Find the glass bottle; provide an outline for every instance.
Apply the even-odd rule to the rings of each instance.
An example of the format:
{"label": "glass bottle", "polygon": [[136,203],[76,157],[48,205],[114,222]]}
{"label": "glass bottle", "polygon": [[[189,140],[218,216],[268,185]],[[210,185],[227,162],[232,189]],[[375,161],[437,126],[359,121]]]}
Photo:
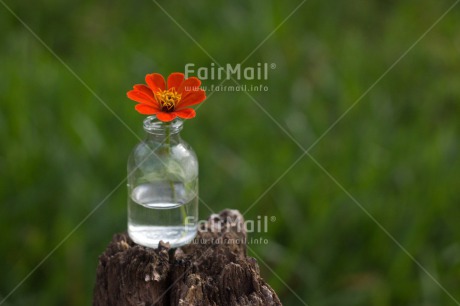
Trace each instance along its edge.
{"label": "glass bottle", "polygon": [[146,138],[135,146],[128,160],[128,233],[131,239],[138,244],[149,247],[156,248],[160,240],[170,243],[171,247],[177,247],[189,243],[195,236],[197,232],[198,214],[198,163],[196,155],[192,148],[181,138],[179,133],[183,126],[183,122],[180,118],[166,123],[158,120],[154,115],[144,119],[144,129],[147,134]]}

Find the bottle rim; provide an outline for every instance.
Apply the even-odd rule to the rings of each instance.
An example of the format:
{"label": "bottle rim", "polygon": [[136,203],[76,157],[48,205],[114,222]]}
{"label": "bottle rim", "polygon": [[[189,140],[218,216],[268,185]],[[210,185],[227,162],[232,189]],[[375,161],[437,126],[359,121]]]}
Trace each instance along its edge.
{"label": "bottle rim", "polygon": [[175,119],[169,122],[166,122],[160,121],[155,115],[147,117],[143,122],[143,125],[144,129],[147,133],[159,135],[163,135],[166,134],[168,127],[170,128],[170,132],[171,134],[175,134],[181,131],[182,130],[184,121],[182,119],[178,118]]}

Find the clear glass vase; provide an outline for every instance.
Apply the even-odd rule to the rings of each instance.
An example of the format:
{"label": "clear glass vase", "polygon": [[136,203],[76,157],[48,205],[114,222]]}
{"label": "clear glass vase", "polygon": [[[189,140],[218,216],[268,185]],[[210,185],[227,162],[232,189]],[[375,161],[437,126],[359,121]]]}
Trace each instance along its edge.
{"label": "clear glass vase", "polygon": [[189,243],[195,236],[197,232],[198,214],[198,163],[196,155],[192,148],[181,138],[179,133],[183,126],[183,120],[177,119],[166,123],[158,120],[154,115],[144,119],[144,129],[147,134],[145,140],[135,146],[128,161],[128,232],[131,239],[138,244],[149,247],[156,248],[161,240],[170,243],[171,247],[177,247]]}

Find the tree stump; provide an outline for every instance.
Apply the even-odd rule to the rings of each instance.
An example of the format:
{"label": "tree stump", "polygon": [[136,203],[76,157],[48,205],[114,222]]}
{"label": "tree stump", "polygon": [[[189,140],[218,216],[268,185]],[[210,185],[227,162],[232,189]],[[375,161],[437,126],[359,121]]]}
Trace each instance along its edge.
{"label": "tree stump", "polygon": [[197,305],[282,305],[274,290],[261,278],[257,260],[246,255],[246,235],[243,216],[236,210],[225,210],[218,214],[211,215],[206,223],[201,225],[198,235],[191,244],[172,250],[168,244],[160,243],[159,247],[155,249],[145,247],[135,244],[126,233],[115,235],[105,251],[99,258],[93,301],[93,306],[108,306]]}

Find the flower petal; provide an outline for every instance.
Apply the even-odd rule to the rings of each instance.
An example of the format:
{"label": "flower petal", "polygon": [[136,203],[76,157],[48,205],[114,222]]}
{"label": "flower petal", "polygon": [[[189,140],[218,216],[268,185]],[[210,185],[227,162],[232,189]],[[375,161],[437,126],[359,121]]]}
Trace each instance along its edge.
{"label": "flower petal", "polygon": [[170,113],[163,112],[160,112],[156,113],[156,116],[160,121],[167,122],[171,121],[177,117],[178,116],[174,113],[176,112]]}
{"label": "flower petal", "polygon": [[139,91],[147,95],[153,99],[155,99],[153,92],[148,86],[142,84],[138,84],[133,86],[134,90]]}
{"label": "flower petal", "polygon": [[198,104],[202,102],[206,99],[206,95],[204,91],[202,90],[198,90],[200,91],[196,91],[188,93],[185,97],[183,97],[176,107],[176,110],[180,110],[190,106]]}
{"label": "flower petal", "polygon": [[140,113],[146,115],[151,115],[156,114],[161,111],[160,110],[149,105],[141,104],[137,104],[135,107],[136,110]]}
{"label": "flower petal", "polygon": [[167,80],[167,89],[176,88],[176,92],[178,88],[184,81],[184,74],[182,73],[174,73],[170,74]]}
{"label": "flower petal", "polygon": [[164,91],[165,89],[165,81],[162,75],[157,73],[153,73],[151,74],[147,74],[145,78],[146,83],[155,94],[159,91]]}
{"label": "flower petal", "polygon": [[185,119],[190,119],[195,117],[196,115],[196,114],[195,110],[190,108],[185,108],[187,109],[182,109],[178,111],[175,111],[174,114],[175,114],[179,117]]}
{"label": "flower petal", "polygon": [[185,91],[185,92],[196,91],[198,90],[200,85],[201,85],[201,81],[197,78],[195,77],[191,77],[187,79],[177,88],[177,92],[181,94]]}
{"label": "flower petal", "polygon": [[153,107],[159,108],[158,103],[155,99],[147,95],[142,92],[136,90],[132,90],[127,93],[127,97],[132,100],[143,104],[149,105]]}

